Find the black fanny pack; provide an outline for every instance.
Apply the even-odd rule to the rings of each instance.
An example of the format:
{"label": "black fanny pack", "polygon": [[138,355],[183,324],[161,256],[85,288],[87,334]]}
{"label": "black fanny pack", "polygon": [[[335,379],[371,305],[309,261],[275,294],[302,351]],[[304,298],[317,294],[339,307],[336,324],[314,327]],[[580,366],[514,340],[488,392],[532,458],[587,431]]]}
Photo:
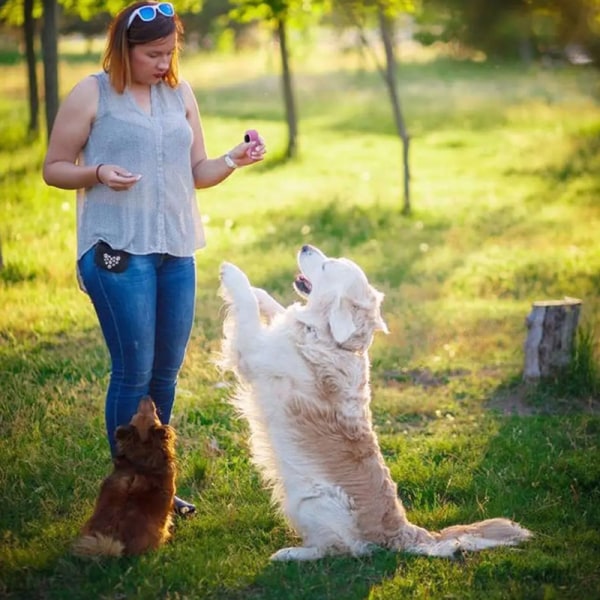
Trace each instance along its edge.
{"label": "black fanny pack", "polygon": [[96,244],[94,257],[95,263],[98,267],[110,272],[119,273],[123,272],[127,269],[130,257],[130,255],[127,251],[113,249],[110,245],[103,241],[101,241]]}

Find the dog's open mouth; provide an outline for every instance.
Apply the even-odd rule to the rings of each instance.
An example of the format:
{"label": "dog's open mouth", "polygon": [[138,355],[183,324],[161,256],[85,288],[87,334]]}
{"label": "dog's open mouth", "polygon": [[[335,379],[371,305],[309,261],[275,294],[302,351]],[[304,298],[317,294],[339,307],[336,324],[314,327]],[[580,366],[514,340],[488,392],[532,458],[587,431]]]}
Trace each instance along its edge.
{"label": "dog's open mouth", "polygon": [[309,279],[305,275],[301,274],[298,274],[293,283],[294,287],[299,294],[307,296],[311,293],[312,285]]}

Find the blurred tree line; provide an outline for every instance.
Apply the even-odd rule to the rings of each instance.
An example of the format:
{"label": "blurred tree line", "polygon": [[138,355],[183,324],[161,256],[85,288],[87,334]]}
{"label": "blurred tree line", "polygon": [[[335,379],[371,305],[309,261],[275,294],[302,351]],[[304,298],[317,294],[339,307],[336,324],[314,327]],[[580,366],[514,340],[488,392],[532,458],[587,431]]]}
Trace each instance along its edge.
{"label": "blurred tree line", "polygon": [[[234,51],[240,51],[257,40],[253,33],[259,28],[268,31],[276,41],[280,54],[282,93],[288,133],[286,156],[291,159],[298,153],[298,122],[289,45],[289,29],[309,29],[323,24],[342,32],[352,29],[363,46],[372,52],[388,93],[397,134],[402,143],[403,213],[410,213],[409,132],[403,116],[397,79],[396,32],[400,17],[410,15],[413,25],[413,38],[425,45],[443,43],[472,52],[478,51],[483,60],[523,60],[527,65],[537,60],[553,63],[564,61],[600,65],[600,0],[174,0],[174,5],[185,26],[187,45],[190,41],[200,50],[214,50],[227,38]],[[89,40],[104,35],[111,17],[131,2],[124,0],[0,0],[0,26],[4,32],[20,33],[20,48],[26,61],[29,85],[30,134],[37,135],[39,120],[39,98],[36,66],[37,56],[41,53],[44,69],[44,100],[47,134],[51,129],[58,107],[58,39],[60,35],[78,34]],[[374,44],[383,50],[384,60],[379,60]]]}
{"label": "blurred tree line", "polygon": [[[241,49],[248,40],[248,31],[256,21],[267,20],[274,15],[287,13],[292,26],[312,26],[320,20],[340,26],[349,26],[346,14],[349,6],[356,13],[378,6],[386,12],[409,13],[415,18],[415,37],[424,44],[439,42],[455,43],[484,52],[488,58],[533,60],[549,52],[559,53],[571,45],[579,45],[600,65],[600,0],[415,0],[402,2],[391,0],[226,0],[174,0],[174,4],[186,27],[202,49],[214,49],[222,36],[232,36],[235,49]],[[130,2],[119,0],[0,0],[0,22],[5,29],[23,27],[25,15],[29,14],[39,30],[43,25],[45,9],[59,8],[58,34],[77,33],[89,38],[104,35],[111,17]],[[311,13],[312,19],[298,18],[298,12]]]}
{"label": "blurred tree line", "polygon": [[600,66],[600,0],[423,0],[423,10],[420,15],[421,30],[419,36],[424,43],[436,41],[454,42],[483,52],[488,59],[512,59],[519,58],[527,62],[550,57],[572,61],[576,50]]}

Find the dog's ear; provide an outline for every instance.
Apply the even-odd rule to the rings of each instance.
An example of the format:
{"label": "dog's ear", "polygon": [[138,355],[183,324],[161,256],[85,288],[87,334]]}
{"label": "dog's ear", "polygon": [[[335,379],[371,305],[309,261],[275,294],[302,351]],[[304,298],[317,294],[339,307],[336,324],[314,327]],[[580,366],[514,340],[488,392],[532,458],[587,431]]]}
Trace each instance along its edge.
{"label": "dog's ear", "polygon": [[381,315],[379,315],[376,320],[375,323],[375,330],[377,331],[381,331],[385,334],[389,334],[389,330],[386,324]]}
{"label": "dog's ear", "polygon": [[150,435],[154,438],[163,441],[167,440],[168,441],[174,439],[175,435],[174,429],[168,425],[163,425],[159,426],[155,426],[150,429]]}
{"label": "dog's ear", "polygon": [[124,441],[130,438],[136,430],[132,425],[123,425],[125,426],[120,426],[116,428],[115,435],[115,439],[118,441]]}
{"label": "dog's ear", "polygon": [[375,331],[382,331],[387,335],[390,331],[385,323],[382,316],[380,315],[376,318],[375,325]]}
{"label": "dog's ear", "polygon": [[389,334],[389,330],[381,314],[381,305],[385,295],[374,288],[371,288],[375,298],[376,306],[376,313],[374,325],[375,331],[381,331],[386,334]]}
{"label": "dog's ear", "polygon": [[335,340],[338,344],[342,344],[350,338],[356,332],[356,327],[352,315],[352,308],[351,304],[343,299],[338,297],[332,303],[329,314],[329,323],[332,335]]}

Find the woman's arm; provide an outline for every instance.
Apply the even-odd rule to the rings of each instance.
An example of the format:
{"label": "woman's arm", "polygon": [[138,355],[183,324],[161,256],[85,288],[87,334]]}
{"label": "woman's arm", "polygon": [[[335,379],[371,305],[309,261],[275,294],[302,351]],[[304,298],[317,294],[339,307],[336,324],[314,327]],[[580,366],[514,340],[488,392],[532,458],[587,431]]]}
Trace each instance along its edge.
{"label": "woman's arm", "polygon": [[96,117],[99,95],[98,83],[94,77],[89,76],[77,84],[61,104],[53,126],[43,167],[43,178],[47,184],[64,189],[74,189],[87,188],[100,184],[106,185],[117,191],[127,190],[139,180],[139,175],[129,173],[118,165],[107,164],[101,165],[81,165],[77,163],[81,151],[88,139],[92,125]]}
{"label": "woman's arm", "polygon": [[[189,84],[185,81],[181,81],[182,92],[186,108],[186,116],[193,133],[193,139],[191,151],[191,162],[195,188],[205,188],[213,186],[221,182],[234,171],[225,161],[224,155],[214,159],[209,159],[206,152],[202,127],[197,101]],[[250,165],[263,160],[265,151],[264,144],[248,143],[242,142],[233,148],[227,153],[238,167]]]}
{"label": "woman's arm", "polygon": [[93,77],[89,76],[77,84],[65,99],[59,108],[51,133],[43,168],[43,177],[46,183],[59,188],[72,189],[90,187],[98,183],[96,172],[97,165],[81,166],[76,164],[79,155],[88,138],[93,121],[95,117],[99,97],[98,84]]}

